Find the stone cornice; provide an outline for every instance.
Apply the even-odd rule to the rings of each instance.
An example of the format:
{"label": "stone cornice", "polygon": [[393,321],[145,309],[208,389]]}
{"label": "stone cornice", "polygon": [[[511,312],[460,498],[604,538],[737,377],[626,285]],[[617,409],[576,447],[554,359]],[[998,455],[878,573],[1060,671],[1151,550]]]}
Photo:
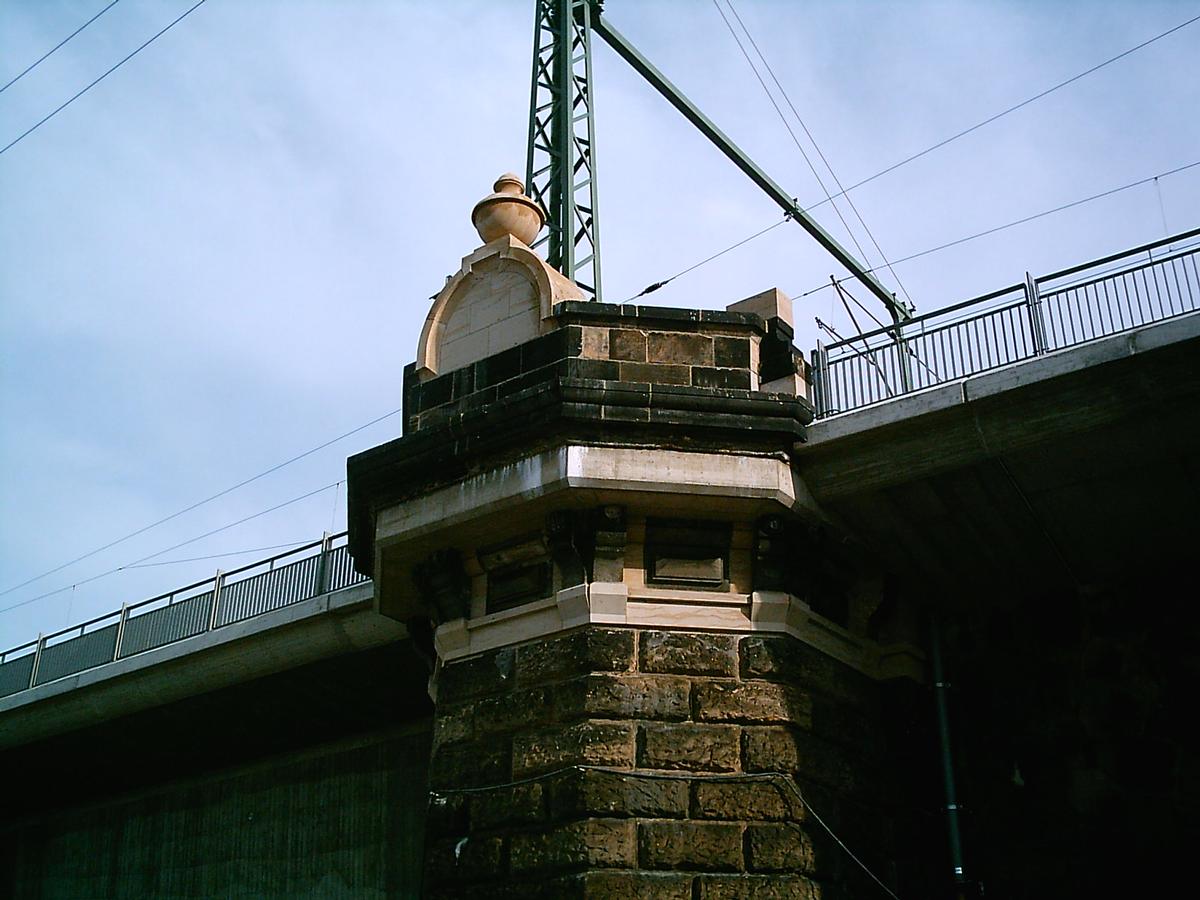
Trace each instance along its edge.
{"label": "stone cornice", "polygon": [[802,441],[813,411],[806,401],[795,397],[742,390],[617,382],[575,378],[552,374],[547,380],[481,406],[448,413],[442,421],[348,459],[348,502],[349,546],[357,569],[365,574],[373,574],[374,516],[380,509],[466,477],[471,472],[500,465],[515,453],[521,456],[566,440],[576,440],[670,449],[761,452],[789,452],[796,441]]}

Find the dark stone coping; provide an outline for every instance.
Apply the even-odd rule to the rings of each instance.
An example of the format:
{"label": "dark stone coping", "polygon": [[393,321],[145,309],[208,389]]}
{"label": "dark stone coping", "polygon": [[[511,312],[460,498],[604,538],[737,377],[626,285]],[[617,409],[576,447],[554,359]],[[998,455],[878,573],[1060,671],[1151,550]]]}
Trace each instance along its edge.
{"label": "dark stone coping", "polygon": [[748,329],[766,336],[767,327],[763,317],[753,313],[602,303],[591,301],[565,301],[554,305],[553,314],[561,324],[592,324],[610,327],[660,327],[666,330],[683,331],[696,330],[704,325],[716,325],[738,329]]}
{"label": "dark stone coping", "polygon": [[787,450],[806,437],[805,427],[814,419],[813,408],[804,398],[744,390],[651,384],[556,376],[479,406],[448,412],[443,420],[351,457],[347,460],[349,546],[357,571],[372,575],[374,516],[378,509],[464,478],[487,461],[522,456],[568,441],[593,441],[676,449],[766,452]]}

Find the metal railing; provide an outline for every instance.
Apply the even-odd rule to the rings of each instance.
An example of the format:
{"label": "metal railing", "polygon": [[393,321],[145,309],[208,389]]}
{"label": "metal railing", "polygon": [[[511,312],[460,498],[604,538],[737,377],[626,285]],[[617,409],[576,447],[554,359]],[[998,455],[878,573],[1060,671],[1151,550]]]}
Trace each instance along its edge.
{"label": "metal railing", "polygon": [[219,571],[213,577],[137,603],[124,605],[121,609],[0,652],[0,698],[27,689],[279,609],[319,595],[369,581],[354,570],[343,532],[228,572]]}
{"label": "metal railing", "polygon": [[904,322],[816,348],[812,353],[813,393],[818,418],[837,414],[1196,310],[1200,305],[1199,228],[1037,278],[1026,275],[1024,281]]}

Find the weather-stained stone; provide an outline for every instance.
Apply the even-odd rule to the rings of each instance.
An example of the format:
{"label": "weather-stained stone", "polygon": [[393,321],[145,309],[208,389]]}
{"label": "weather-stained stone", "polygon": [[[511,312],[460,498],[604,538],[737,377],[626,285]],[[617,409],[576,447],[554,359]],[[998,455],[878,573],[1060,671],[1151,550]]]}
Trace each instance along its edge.
{"label": "weather-stained stone", "polygon": [[809,695],[789,686],[766,682],[745,682],[741,683],[713,681],[694,685],[695,712],[697,720],[709,722],[782,723],[811,724],[814,703]]}
{"label": "weather-stained stone", "polygon": [[472,740],[439,746],[433,753],[430,771],[430,784],[433,789],[482,786],[506,782],[510,772],[510,745],[507,740],[490,738],[479,741]]}
{"label": "weather-stained stone", "polygon": [[514,736],[513,742],[513,775],[517,778],[579,764],[631,767],[634,763],[634,742],[635,726],[631,723],[585,721],[574,725]]}
{"label": "weather-stained stone", "polygon": [[499,788],[470,795],[470,821],[473,830],[507,827],[512,825],[538,822],[546,818],[548,790],[543,783],[534,782],[525,784]]}
{"label": "weather-stained stone", "polygon": [[691,370],[689,366],[631,362],[623,362],[619,364],[620,381],[657,384],[689,385],[691,381]]}
{"label": "weather-stained stone", "polygon": [[486,653],[474,658],[448,663],[439,672],[437,685],[439,705],[507,691],[514,685],[514,665],[516,654],[510,647],[500,650]]}
{"label": "weather-stained stone", "polygon": [[647,724],[642,726],[638,764],[647,768],[692,771],[727,772],[737,771],[740,756],[738,728],[732,726],[686,723],[671,724]]}
{"label": "weather-stained stone", "polygon": [[641,822],[638,828],[639,864],[644,869],[686,869],[706,871],[737,871],[743,868],[743,849],[742,826],[733,824],[683,822]]}
{"label": "weather-stained stone", "polygon": [[735,676],[737,669],[737,661],[734,636],[713,634],[653,631],[642,633],[640,644],[640,667],[641,671],[716,676]]}
{"label": "weather-stained stone", "polygon": [[539,727],[550,722],[553,717],[553,708],[551,704],[550,691],[544,686],[519,689],[496,697],[484,698],[474,703],[474,714],[472,718],[475,736],[482,737],[487,735]]}
{"label": "weather-stained stone", "polygon": [[620,674],[598,674],[558,684],[555,689],[556,714],[564,721],[576,718],[594,718],[680,720],[688,719],[690,685],[686,679],[668,676]]}
{"label": "weather-stained stone", "polygon": [[818,884],[802,876],[722,876],[704,875],[697,878],[698,898],[702,900],[822,900],[822,891]]}
{"label": "weather-stained stone", "polygon": [[650,332],[647,342],[647,358],[650,362],[696,366],[711,366],[714,360],[713,339],[707,335],[691,333],[667,332]]}
{"label": "weather-stained stone", "polygon": [[517,682],[521,685],[542,685],[594,672],[618,672],[632,670],[634,657],[634,634],[632,630],[616,629],[586,628],[563,637],[540,641],[520,647],[516,652],[517,662]]}
{"label": "weather-stained stone", "polygon": [[647,338],[645,332],[628,329],[610,329],[608,333],[608,340],[609,358],[616,360],[642,362],[647,361]]}
{"label": "weather-stained stone", "polygon": [[551,811],[553,816],[567,818],[584,815],[645,817],[650,818],[682,818],[687,816],[689,807],[689,782],[685,779],[649,778],[633,774],[592,770],[582,770],[563,775],[552,784],[551,791]]}
{"label": "weather-stained stone", "polygon": [[693,817],[701,819],[744,820],[785,820],[799,818],[800,805],[789,792],[783,783],[765,780],[710,782],[697,781],[693,786],[694,801],[692,807]]}
{"label": "weather-stained stone", "polygon": [[747,863],[750,870],[760,872],[781,872],[785,871],[811,873],[815,870],[815,855],[812,843],[805,831],[796,824],[751,824],[746,830]]}
{"label": "weather-stained stone", "polygon": [[584,891],[583,896],[590,900],[691,900],[693,876],[684,874],[640,872],[611,870],[588,872],[579,877],[583,883]]}
{"label": "weather-stained stone", "polygon": [[636,824],[633,820],[589,819],[540,831],[513,835],[510,851],[510,863],[514,874],[533,870],[544,872],[580,866],[633,867],[637,861]]}
{"label": "weather-stained stone", "polygon": [[714,339],[714,364],[719,367],[748,369],[751,361],[750,338],[739,338],[718,336]]}

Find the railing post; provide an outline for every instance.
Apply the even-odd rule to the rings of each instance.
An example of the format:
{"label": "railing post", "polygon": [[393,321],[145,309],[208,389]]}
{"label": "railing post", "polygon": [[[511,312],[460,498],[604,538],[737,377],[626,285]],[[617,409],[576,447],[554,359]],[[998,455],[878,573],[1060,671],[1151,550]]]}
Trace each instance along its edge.
{"label": "railing post", "polygon": [[1024,289],[1026,302],[1028,308],[1035,355],[1044,355],[1047,351],[1047,340],[1041,306],[1040,294],[1036,282],[1027,270],[1025,277]]}
{"label": "railing post", "polygon": [[208,630],[214,630],[217,625],[220,597],[224,574],[219,568],[214,577],[214,584],[209,625]]}
{"label": "railing post", "polygon": [[41,658],[45,643],[45,637],[43,633],[39,633],[36,646],[34,659],[33,663],[28,687],[31,688],[35,686]]}
{"label": "railing post", "polygon": [[812,401],[815,408],[817,419],[827,415],[828,401],[825,395],[827,380],[827,365],[828,358],[822,342],[818,340],[817,344],[812,353]]}
{"label": "railing post", "polygon": [[898,366],[901,385],[901,393],[906,394],[913,390],[911,366],[906,346],[904,342],[902,325],[897,320],[894,326],[894,338],[898,355]]}
{"label": "railing post", "polygon": [[331,547],[332,537],[329,532],[323,532],[321,541],[320,552],[317,566],[315,591],[314,596],[328,592],[329,576],[328,560]]}
{"label": "railing post", "polygon": [[121,609],[114,648],[113,659],[114,662],[119,659],[127,618],[128,604],[123,602]]}

